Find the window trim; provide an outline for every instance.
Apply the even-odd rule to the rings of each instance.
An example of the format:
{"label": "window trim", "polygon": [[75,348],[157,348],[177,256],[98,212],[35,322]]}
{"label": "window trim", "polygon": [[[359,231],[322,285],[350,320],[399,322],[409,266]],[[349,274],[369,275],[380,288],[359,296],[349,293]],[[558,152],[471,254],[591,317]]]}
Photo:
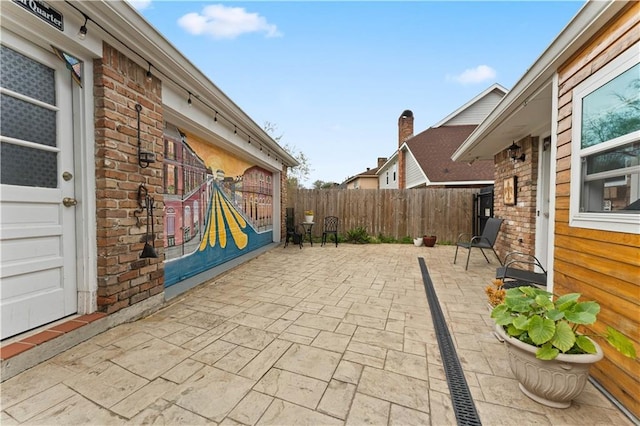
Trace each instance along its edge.
{"label": "window trim", "polygon": [[[594,147],[581,148],[582,112],[582,99],[640,62],[640,41],[636,43],[609,63],[575,87],[572,92],[572,104],[573,110],[572,114],[571,147],[571,172],[569,226],[574,227],[635,234],[640,234],[640,214],[626,213],[612,213],[580,212],[580,200],[583,188],[581,176],[582,170],[582,159],[595,151]],[[621,142],[631,141],[640,137],[640,130],[611,140],[599,145],[597,151],[612,146],[616,146]]]}

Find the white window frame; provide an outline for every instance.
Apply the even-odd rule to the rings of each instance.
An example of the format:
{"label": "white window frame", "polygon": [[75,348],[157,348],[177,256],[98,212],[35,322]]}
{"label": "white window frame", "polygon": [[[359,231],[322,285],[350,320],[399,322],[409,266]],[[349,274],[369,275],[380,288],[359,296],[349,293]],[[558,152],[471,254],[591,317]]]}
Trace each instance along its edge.
{"label": "white window frame", "polygon": [[624,52],[573,89],[572,138],[570,212],[569,226],[575,227],[635,234],[640,234],[640,214],[626,213],[618,213],[580,212],[580,201],[583,183],[581,178],[582,168],[582,158],[601,150],[620,145],[640,138],[640,131],[636,131],[597,145],[596,149],[592,147],[581,149],[582,105],[583,98],[635,65],[640,62],[640,42],[637,42]]}

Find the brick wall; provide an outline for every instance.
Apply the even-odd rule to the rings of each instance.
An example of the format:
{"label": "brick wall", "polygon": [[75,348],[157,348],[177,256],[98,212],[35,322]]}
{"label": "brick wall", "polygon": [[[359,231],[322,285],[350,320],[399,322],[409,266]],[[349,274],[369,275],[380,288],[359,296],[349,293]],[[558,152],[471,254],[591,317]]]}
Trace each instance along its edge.
{"label": "brick wall", "polygon": [[[501,258],[511,251],[520,251],[528,254],[535,255],[535,234],[538,167],[538,137],[527,137],[515,142],[522,148],[520,152],[525,154],[525,161],[513,161],[508,155],[506,150],[499,153],[494,157],[495,167],[494,217],[504,219],[496,244],[496,250]],[[504,188],[504,180],[513,176],[517,176],[516,205],[505,205],[503,196]]]}
{"label": "brick wall", "polygon": [[281,176],[280,183],[280,191],[281,195],[280,200],[280,222],[281,226],[280,231],[280,235],[281,239],[286,238],[286,210],[288,198],[288,194],[287,173],[288,169],[286,165],[283,164],[280,176]]}
{"label": "brick wall", "polygon": [[[163,292],[164,277],[162,239],[163,226],[162,207],[162,161],[163,145],[162,141],[163,119],[160,81],[154,78],[148,82],[146,78],[146,71],[109,45],[103,44],[103,58],[94,60],[94,74],[96,163],[97,235],[98,263],[98,311],[112,313]],[[155,248],[159,255],[158,259],[139,259],[140,254],[144,246],[146,227],[146,211],[136,215],[139,184],[144,184],[150,196],[154,197],[155,233]],[[143,149],[156,152],[156,162],[142,169],[138,163],[137,114],[135,107],[138,103],[142,106],[140,130]]]}

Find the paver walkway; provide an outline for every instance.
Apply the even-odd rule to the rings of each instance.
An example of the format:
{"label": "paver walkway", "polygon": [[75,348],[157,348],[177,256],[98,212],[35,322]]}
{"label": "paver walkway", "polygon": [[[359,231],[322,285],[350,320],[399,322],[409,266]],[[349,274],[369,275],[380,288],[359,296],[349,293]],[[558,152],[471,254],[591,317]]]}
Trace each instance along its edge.
{"label": "paver walkway", "polygon": [[424,257],[483,425],[572,424],[632,424],[591,384],[569,410],[552,409],[533,402],[519,391],[510,371],[503,346],[494,337],[483,290],[495,273],[496,261],[489,265],[479,253],[473,253],[468,272],[464,270],[464,261],[452,266],[454,247],[417,248],[412,245],[346,245],[332,246],[278,247],[229,272],[170,301],[165,308],[147,318],[113,328],[1,384],[2,425],[24,424],[69,425],[153,424],[298,425],[306,424],[451,425],[456,423],[417,258]]}

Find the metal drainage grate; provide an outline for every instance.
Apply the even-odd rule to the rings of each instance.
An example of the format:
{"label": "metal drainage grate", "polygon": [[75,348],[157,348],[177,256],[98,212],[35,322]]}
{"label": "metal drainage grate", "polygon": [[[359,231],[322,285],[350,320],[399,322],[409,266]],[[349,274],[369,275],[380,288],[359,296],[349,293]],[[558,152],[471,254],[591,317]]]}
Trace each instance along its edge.
{"label": "metal drainage grate", "polygon": [[439,348],[447,380],[458,425],[482,425],[477,412],[451,337],[432,282],[429,275],[427,267],[423,258],[419,257],[418,259],[422,273],[425,289],[435,328]]}

